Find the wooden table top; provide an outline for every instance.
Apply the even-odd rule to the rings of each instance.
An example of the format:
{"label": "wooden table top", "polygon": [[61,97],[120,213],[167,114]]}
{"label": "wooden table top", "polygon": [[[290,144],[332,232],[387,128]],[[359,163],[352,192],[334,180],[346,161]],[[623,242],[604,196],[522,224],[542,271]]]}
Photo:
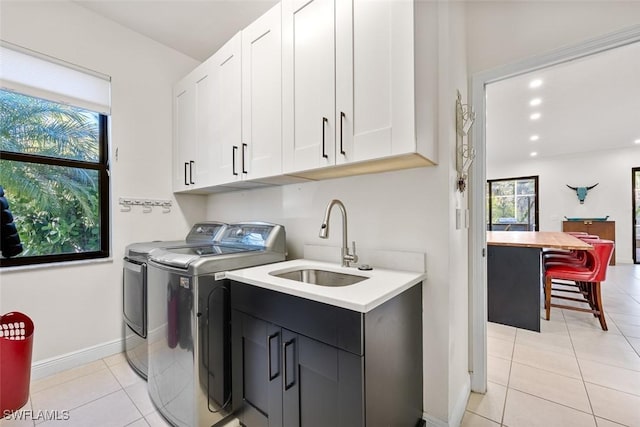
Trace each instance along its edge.
{"label": "wooden table top", "polygon": [[554,248],[570,250],[590,250],[594,248],[587,243],[567,233],[561,232],[541,232],[519,231],[487,231],[487,245],[544,248]]}

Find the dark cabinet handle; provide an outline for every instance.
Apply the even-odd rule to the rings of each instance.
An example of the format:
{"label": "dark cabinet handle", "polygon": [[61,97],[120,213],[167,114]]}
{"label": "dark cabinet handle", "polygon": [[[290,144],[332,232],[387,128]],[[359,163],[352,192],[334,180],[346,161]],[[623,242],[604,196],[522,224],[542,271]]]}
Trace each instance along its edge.
{"label": "dark cabinet handle", "polygon": [[190,184],[196,184],[194,183],[192,174],[193,176],[194,163],[195,163],[194,161],[190,161],[189,164],[190,164],[189,171],[189,180]]}
{"label": "dark cabinet handle", "polygon": [[[272,342],[274,338],[279,338],[279,333],[277,332],[267,337],[267,341],[268,363],[268,375],[269,381],[273,380],[279,376],[279,360],[276,360],[275,366],[277,369],[274,375],[272,366]],[[279,346],[276,342],[276,352]]]}
{"label": "dark cabinet handle", "polygon": [[184,183],[185,185],[189,185],[189,183],[187,179],[187,169],[190,163],[186,162],[184,164]]}
{"label": "dark cabinet handle", "polygon": [[322,157],[324,158],[328,158],[328,155],[326,154],[325,141],[325,124],[328,123],[328,119],[325,117],[323,117],[322,130]]}
{"label": "dark cabinet handle", "polygon": [[[295,385],[295,361],[294,357],[295,353],[295,338],[283,344],[284,370],[284,379],[283,383],[284,391],[286,391]],[[289,371],[288,360],[292,360],[293,365],[291,378],[293,379],[289,383],[289,375],[287,374]],[[287,353],[290,347],[292,351],[292,355],[289,357],[287,357]]]}
{"label": "dark cabinet handle", "polygon": [[247,145],[248,144],[244,143],[242,145],[242,173],[246,174],[248,173],[246,169],[245,168],[245,156]]}
{"label": "dark cabinet handle", "polygon": [[346,116],[344,112],[341,112],[340,115],[340,154],[345,155],[346,153],[343,148],[343,120],[344,120]]}
{"label": "dark cabinet handle", "polygon": [[232,174],[235,176],[239,175],[238,174],[236,171],[235,166],[236,160],[236,151],[238,150],[238,146],[233,145],[232,156]]}

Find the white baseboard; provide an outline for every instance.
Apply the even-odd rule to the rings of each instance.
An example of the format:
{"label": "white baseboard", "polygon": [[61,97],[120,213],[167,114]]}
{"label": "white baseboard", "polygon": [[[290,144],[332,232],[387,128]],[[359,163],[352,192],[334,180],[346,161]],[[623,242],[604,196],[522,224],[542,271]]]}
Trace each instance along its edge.
{"label": "white baseboard", "polygon": [[471,390],[470,389],[470,381],[467,381],[464,386],[460,391],[453,407],[452,411],[449,415],[450,417],[448,422],[432,416],[426,413],[423,414],[423,418],[426,422],[427,427],[459,427],[462,422]]}
{"label": "white baseboard", "polygon": [[31,379],[35,380],[69,369],[107,357],[124,351],[124,339],[115,340],[62,355],[32,363]]}
{"label": "white baseboard", "polygon": [[471,392],[470,385],[470,378],[468,378],[463,387],[460,391],[458,395],[450,415],[450,420],[449,425],[457,427],[461,425],[464,416],[468,401]]}
{"label": "white baseboard", "polygon": [[428,414],[424,413],[423,418],[426,422],[426,426],[429,427],[449,427],[448,423],[438,418],[432,416]]}

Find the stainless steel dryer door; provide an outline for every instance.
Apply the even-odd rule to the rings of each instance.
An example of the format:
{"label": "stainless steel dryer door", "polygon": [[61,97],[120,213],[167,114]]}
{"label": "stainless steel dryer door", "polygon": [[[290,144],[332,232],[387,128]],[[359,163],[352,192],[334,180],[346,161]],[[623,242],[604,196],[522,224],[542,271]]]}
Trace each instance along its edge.
{"label": "stainless steel dryer door", "polygon": [[140,336],[145,338],[147,334],[147,329],[146,320],[147,316],[146,307],[146,294],[147,290],[146,281],[146,263],[136,262],[125,258],[123,264],[123,313],[124,319],[129,327]]}

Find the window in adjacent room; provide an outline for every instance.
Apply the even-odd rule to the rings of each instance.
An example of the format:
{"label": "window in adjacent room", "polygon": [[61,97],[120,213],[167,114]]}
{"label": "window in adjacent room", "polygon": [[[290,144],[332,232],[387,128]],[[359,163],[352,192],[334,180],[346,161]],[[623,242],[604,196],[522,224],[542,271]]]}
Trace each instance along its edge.
{"label": "window in adjacent room", "polygon": [[[23,250],[15,256],[0,259],[0,266],[23,265],[109,257],[109,191],[107,125],[108,117],[103,108],[90,108],[96,104],[64,93],[54,85],[45,88],[28,85],[23,82],[17,83],[3,70],[0,93],[0,184],[3,188]],[[87,77],[76,70],[72,70],[67,77],[72,79],[76,76]],[[46,65],[60,66],[27,55],[27,59],[41,61]],[[3,59],[11,59],[20,52],[11,51]],[[72,80],[66,84],[75,87]]]}
{"label": "window in adjacent room", "polygon": [[487,230],[494,231],[539,231],[538,210],[538,176],[527,177],[487,180]]}

